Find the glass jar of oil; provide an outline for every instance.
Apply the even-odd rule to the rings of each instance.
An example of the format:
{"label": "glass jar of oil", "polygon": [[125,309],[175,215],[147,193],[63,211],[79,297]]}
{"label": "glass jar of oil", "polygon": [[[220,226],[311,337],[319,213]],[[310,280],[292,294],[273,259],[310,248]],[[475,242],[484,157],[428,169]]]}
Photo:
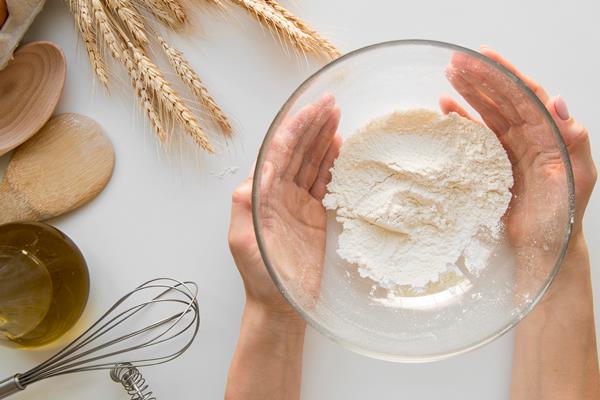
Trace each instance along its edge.
{"label": "glass jar of oil", "polygon": [[89,295],[89,276],[86,263],[80,251],[70,239],[57,229],[43,223],[19,223],[0,226],[0,344],[25,348],[42,346],[58,338],[73,326],[84,310]]}

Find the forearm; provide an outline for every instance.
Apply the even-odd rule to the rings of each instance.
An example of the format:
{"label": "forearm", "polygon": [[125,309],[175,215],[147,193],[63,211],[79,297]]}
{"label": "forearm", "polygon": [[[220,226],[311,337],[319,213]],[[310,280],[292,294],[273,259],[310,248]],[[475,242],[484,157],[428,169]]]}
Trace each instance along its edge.
{"label": "forearm", "polygon": [[229,400],[265,400],[276,399],[297,400],[300,396],[302,353],[304,340],[305,324],[299,317],[292,318],[271,313],[261,306],[248,301],[245,307],[241,325],[241,331],[236,350],[230,367],[225,398]]}
{"label": "forearm", "polygon": [[511,400],[549,399],[574,400],[600,398],[600,379],[596,343],[589,258],[584,238],[580,234],[574,237],[567,256],[555,281],[544,298],[534,310],[518,327],[516,333],[511,392]]}

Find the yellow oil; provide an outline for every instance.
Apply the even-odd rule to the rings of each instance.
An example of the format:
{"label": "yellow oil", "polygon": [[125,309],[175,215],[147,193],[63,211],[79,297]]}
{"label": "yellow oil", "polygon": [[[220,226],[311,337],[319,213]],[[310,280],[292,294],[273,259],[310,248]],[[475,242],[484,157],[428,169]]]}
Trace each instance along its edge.
{"label": "yellow oil", "polygon": [[72,241],[60,231],[48,225],[39,223],[20,223],[0,226],[0,343],[16,347],[38,347],[49,343],[61,336],[72,327],[82,314],[89,294],[89,276],[87,266],[81,253]]}

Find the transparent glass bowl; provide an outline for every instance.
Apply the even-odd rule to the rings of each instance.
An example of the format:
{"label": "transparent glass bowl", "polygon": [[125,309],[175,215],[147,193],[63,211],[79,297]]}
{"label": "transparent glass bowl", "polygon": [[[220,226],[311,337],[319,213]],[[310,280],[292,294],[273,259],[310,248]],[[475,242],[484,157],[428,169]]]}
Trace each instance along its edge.
{"label": "transparent glass bowl", "polygon": [[[527,315],[544,294],[558,271],[568,245],[574,213],[574,193],[572,172],[568,155],[558,129],[542,103],[523,81],[501,65],[477,52],[452,44],[421,40],[401,40],[372,45],[352,52],[327,65],[309,78],[294,92],[273,121],[261,148],[254,177],[253,206],[254,225],[261,253],[272,279],[288,301],[314,328],[347,348],[371,357],[400,362],[420,362],[438,360],[473,349],[493,340],[509,330]],[[342,112],[338,134],[345,139],[369,121],[392,111],[419,108],[438,110],[441,96],[451,96],[473,115],[479,116],[480,106],[472,108],[474,92],[500,109],[511,103],[528,121],[510,128],[498,134],[522,135],[515,139],[501,141],[511,159],[515,182],[512,199],[504,220],[508,225],[503,236],[493,243],[493,252],[480,274],[458,274],[423,291],[397,293],[391,302],[388,297],[389,292],[358,274],[356,266],[348,264],[337,255],[337,238],[342,229],[331,211],[327,215],[326,244],[319,236],[314,238],[289,223],[279,210],[285,209],[289,193],[275,183],[266,193],[264,160],[278,147],[270,145],[283,122],[303,107],[318,100],[325,93],[332,93]],[[450,82],[448,73],[450,64],[469,88]],[[535,157],[540,154],[551,155],[551,163]],[[495,120],[489,110],[483,119],[487,122]],[[304,212],[302,203],[297,212]],[[316,263],[308,260],[324,260]]]}

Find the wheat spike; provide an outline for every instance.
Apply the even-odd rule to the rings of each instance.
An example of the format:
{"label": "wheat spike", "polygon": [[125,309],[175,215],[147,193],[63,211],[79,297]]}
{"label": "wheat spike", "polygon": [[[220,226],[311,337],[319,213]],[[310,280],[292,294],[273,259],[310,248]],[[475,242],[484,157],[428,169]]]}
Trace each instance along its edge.
{"label": "wheat spike", "polygon": [[123,49],[120,42],[117,39],[111,26],[108,15],[106,13],[103,5],[100,0],[91,0],[92,8],[94,17],[98,30],[99,36],[109,50],[113,58],[117,60],[121,60],[121,54]]}
{"label": "wheat spike", "polygon": [[105,62],[101,54],[100,48],[97,42],[93,23],[86,0],[69,0],[68,5],[75,19],[78,28],[81,34],[92,68],[98,79],[103,86],[107,87],[108,83],[108,76]]}
{"label": "wheat spike", "polygon": [[169,138],[164,128],[159,113],[157,112],[151,97],[148,92],[148,90],[141,75],[138,71],[132,57],[128,51],[124,51],[123,54],[123,63],[126,68],[132,84],[140,101],[142,108],[148,117],[157,135],[162,142],[164,142]]}
{"label": "wheat spike", "polygon": [[140,102],[141,107],[149,119],[155,132],[162,142],[166,141],[167,135],[163,127],[159,114],[156,110],[147,90],[139,76],[132,59],[128,52],[123,52],[123,47],[116,37],[109,18],[110,18],[106,13],[100,0],[91,0],[95,19],[103,39],[106,45],[115,59],[122,62],[126,69]]}
{"label": "wheat spike", "polygon": [[145,9],[157,18],[161,22],[165,25],[172,28],[176,27],[177,23],[167,8],[162,0],[140,0],[140,2]]}
{"label": "wheat spike", "polygon": [[264,0],[266,4],[272,7],[276,11],[306,34],[312,37],[314,41],[331,60],[341,56],[341,52],[330,42],[313,29],[301,19],[296,16],[285,8],[276,0]]}
{"label": "wheat spike", "polygon": [[287,39],[300,50],[313,53],[317,52],[314,39],[309,35],[298,28],[295,24],[288,20],[270,6],[266,4],[263,0],[230,0],[239,6],[245,9],[255,16],[260,22],[268,28],[275,30],[279,34]]}
{"label": "wheat spike", "polygon": [[146,87],[151,87],[156,99],[167,111],[171,113],[185,130],[189,133],[193,140],[210,153],[214,152],[213,148],[193,114],[165,79],[156,65],[151,62],[142,50],[129,43],[129,46],[138,71]]}
{"label": "wheat spike", "polygon": [[148,39],[145,33],[145,27],[143,18],[131,0],[105,0],[106,4],[116,13],[119,18],[121,23],[127,28],[139,45],[144,45],[148,43]]}
{"label": "wheat spike", "polygon": [[202,82],[199,76],[191,67],[189,63],[185,58],[182,52],[168,45],[164,39],[159,36],[158,39],[161,44],[170,64],[182,80],[205,108],[211,117],[217,124],[225,136],[230,136],[233,130],[227,118],[208,91]]}
{"label": "wheat spike", "polygon": [[160,0],[163,4],[165,8],[169,10],[172,16],[181,24],[185,24],[187,20],[187,16],[183,7],[179,0]]}

